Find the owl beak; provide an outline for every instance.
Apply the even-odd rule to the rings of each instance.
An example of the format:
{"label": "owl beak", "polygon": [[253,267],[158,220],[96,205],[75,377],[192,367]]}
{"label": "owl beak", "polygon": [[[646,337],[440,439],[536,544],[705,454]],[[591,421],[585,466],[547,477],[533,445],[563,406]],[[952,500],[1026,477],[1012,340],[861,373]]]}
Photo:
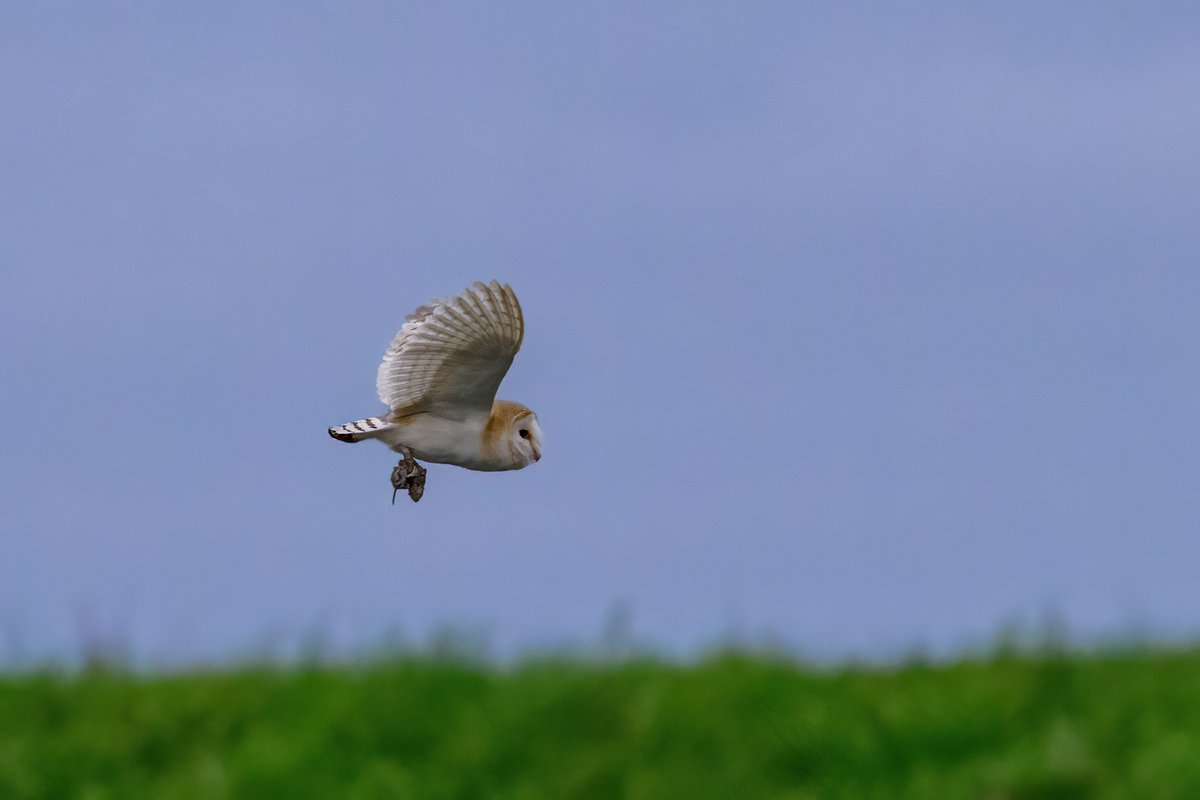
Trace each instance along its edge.
{"label": "owl beak", "polygon": [[541,453],[539,449],[535,448],[533,450],[533,457],[535,462],[540,461]]}

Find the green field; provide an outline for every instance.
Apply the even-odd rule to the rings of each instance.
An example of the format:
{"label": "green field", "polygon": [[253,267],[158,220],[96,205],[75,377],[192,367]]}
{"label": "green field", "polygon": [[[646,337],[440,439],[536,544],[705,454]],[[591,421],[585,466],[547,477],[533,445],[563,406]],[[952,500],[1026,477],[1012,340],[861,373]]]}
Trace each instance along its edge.
{"label": "green field", "polygon": [[685,666],[644,659],[615,663],[549,659],[507,668],[417,657],[399,657],[357,666],[251,668],[157,677],[110,671],[0,676],[0,798],[463,798],[645,798],[976,798],[980,800],[1102,798],[1200,798],[1200,651],[1011,655],[940,665],[815,669],[767,656],[723,655]]}

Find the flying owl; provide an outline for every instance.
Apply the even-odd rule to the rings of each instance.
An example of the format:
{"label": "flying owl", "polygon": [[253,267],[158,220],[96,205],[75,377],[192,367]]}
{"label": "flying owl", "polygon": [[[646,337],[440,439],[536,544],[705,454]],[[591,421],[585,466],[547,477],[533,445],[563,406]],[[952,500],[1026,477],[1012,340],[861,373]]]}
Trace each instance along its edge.
{"label": "flying owl", "polygon": [[484,471],[516,470],[541,459],[542,433],[536,415],[526,406],[494,397],[522,342],[525,326],[520,305],[509,284],[477,282],[453,298],[433,301],[410,314],[385,353],[377,374],[378,397],[389,409],[386,415],[366,418],[329,428],[329,436],[347,443],[377,438],[403,457],[392,472],[393,502],[399,489],[406,489],[414,503],[423,495],[426,471],[415,459]]}

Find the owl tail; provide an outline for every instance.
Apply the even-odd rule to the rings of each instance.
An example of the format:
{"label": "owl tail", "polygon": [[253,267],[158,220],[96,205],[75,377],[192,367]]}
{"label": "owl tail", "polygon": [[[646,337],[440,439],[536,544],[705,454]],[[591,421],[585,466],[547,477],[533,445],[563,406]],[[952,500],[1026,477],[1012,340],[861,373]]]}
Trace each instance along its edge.
{"label": "owl tail", "polygon": [[340,441],[352,443],[379,436],[385,430],[392,427],[392,423],[378,417],[372,417],[331,427],[328,430],[330,436]]}

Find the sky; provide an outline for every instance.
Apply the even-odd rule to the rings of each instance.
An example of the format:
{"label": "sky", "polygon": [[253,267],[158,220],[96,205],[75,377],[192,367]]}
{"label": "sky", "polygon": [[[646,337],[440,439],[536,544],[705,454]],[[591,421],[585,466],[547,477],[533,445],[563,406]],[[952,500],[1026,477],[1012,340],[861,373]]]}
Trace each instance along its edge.
{"label": "sky", "polygon": [[[68,659],[100,646],[153,665],[286,655],[305,645],[347,654],[394,642],[423,645],[455,633],[500,655],[594,646],[611,635],[682,657],[725,642],[778,646],[812,658],[882,658],[905,652],[958,652],[1049,621],[1084,642],[1134,635],[1186,640],[1200,634],[1200,360],[1200,18],[1188,4],[424,3],[0,3],[0,662]],[[536,409],[547,439],[541,463],[500,475],[431,465],[424,500],[389,505],[392,454],[380,445],[333,442],[326,427],[379,412],[374,370],[393,333],[416,305],[492,277],[512,284],[525,309],[526,341],[499,393]]]}

